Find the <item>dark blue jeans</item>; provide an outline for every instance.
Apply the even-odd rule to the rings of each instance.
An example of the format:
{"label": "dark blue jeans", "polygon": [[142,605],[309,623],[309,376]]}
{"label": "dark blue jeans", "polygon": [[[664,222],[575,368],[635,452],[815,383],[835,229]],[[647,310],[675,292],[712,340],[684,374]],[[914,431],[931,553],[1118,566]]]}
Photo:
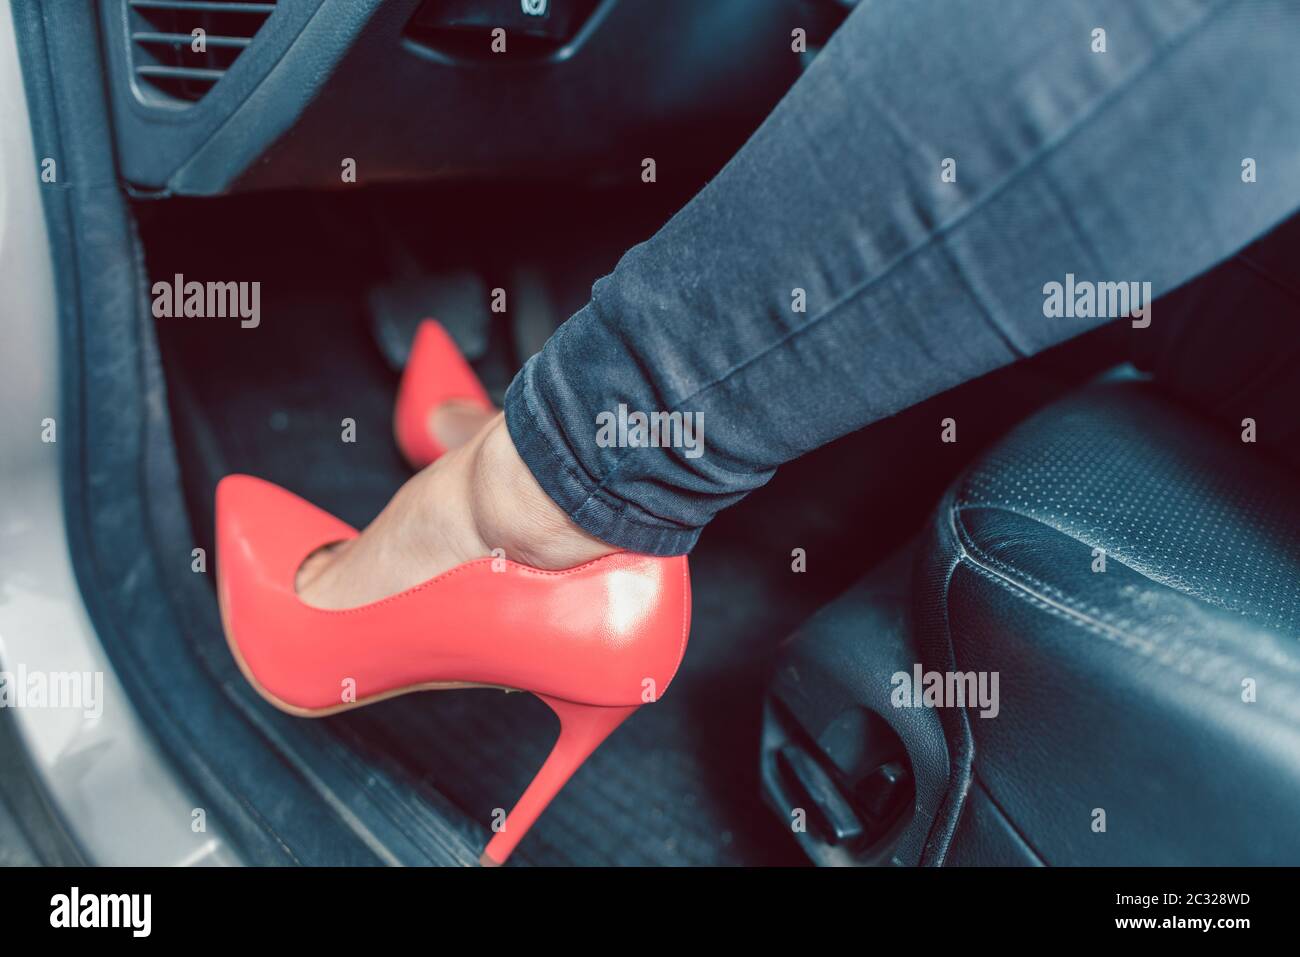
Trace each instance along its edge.
{"label": "dark blue jeans", "polygon": [[[505,399],[513,442],[543,488],[586,532],[625,549],[661,555],[688,552],[711,517],[769,480],[781,463],[967,380],[1134,311],[1136,331],[1162,320],[1157,297],[1225,259],[1300,207],[1300,4],[1294,0],[1090,0],[910,0],[862,3],[757,132],[717,177],[650,240],[634,248],[593,289],[592,298],[519,373]],[[679,425],[701,424],[701,436],[637,427],[674,411]]]}

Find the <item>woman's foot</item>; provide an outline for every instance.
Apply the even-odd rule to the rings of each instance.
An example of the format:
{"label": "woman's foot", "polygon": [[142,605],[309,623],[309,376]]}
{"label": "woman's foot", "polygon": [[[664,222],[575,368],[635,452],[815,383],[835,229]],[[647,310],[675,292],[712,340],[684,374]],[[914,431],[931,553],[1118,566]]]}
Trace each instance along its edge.
{"label": "woman's foot", "polygon": [[[355,607],[399,593],[469,560],[491,556],[499,548],[508,560],[540,568],[555,569],[571,567],[617,550],[579,530],[545,493],[515,451],[502,414],[496,413],[468,440],[410,479],[357,539],[315,553],[302,565],[297,578],[297,591],[305,603],[328,610]],[[439,420],[438,429],[466,426],[456,409],[450,425]],[[445,407],[430,418],[440,420]]]}

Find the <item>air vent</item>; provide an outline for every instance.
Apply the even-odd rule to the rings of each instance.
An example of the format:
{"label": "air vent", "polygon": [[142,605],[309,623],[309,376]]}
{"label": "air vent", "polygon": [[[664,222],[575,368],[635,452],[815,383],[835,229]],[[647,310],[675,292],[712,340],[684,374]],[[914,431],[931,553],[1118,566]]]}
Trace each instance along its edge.
{"label": "air vent", "polygon": [[224,75],[276,8],[275,0],[240,2],[218,2],[214,0],[127,0],[135,76],[141,87],[155,91],[170,99],[193,102],[202,98]]}

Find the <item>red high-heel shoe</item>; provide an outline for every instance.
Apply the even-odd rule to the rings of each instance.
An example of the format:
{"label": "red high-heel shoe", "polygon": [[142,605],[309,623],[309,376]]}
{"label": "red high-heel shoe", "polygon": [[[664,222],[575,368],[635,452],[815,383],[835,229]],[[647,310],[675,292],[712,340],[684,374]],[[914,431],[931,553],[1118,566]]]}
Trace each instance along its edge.
{"label": "red high-heel shoe", "polygon": [[502,864],[545,807],[598,745],[641,705],[658,699],[671,682],[686,650],[690,617],[689,572],[685,556],[664,559],[619,552],[564,571],[547,571],[492,557],[471,561],[399,594],[354,609],[328,610],[308,606],[297,597],[295,579],[304,560],[319,548],[356,537],[357,530],[276,485],[249,476],[232,474],[218,483],[216,504],[218,596],[228,644],[245,677],[272,705],[299,716],[324,716],[413,691],[473,687],[526,690],[538,695],[560,718],[560,734],[548,758],[483,853],[482,864]]}
{"label": "red high-heel shoe", "polygon": [[394,417],[394,431],[397,442],[407,461],[418,470],[430,464],[447,451],[432,433],[431,414],[439,406],[454,399],[478,405],[489,412],[494,408],[485,390],[448,333],[436,320],[427,319],[420,324],[414,338],[410,355],[400,383]]}

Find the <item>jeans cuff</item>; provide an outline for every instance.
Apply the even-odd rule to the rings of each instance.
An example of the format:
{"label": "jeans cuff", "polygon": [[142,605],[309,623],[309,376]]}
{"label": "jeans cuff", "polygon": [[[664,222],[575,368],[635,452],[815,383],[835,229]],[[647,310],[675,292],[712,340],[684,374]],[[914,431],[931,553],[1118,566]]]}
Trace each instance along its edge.
{"label": "jeans cuff", "polygon": [[636,553],[666,557],[688,553],[698,540],[701,529],[667,524],[632,503],[620,499],[590,475],[538,398],[533,379],[535,356],[519,372],[508,389],[504,403],[506,425],[515,448],[544,492],[585,532],[615,547]]}

